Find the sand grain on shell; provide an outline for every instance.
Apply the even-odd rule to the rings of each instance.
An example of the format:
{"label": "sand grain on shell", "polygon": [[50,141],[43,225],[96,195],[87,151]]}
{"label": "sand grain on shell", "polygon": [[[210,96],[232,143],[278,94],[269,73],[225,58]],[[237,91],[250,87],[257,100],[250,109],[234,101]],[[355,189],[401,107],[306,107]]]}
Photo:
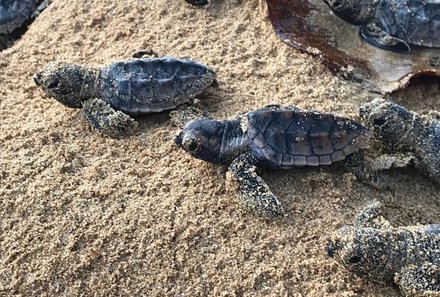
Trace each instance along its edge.
{"label": "sand grain on shell", "polygon": [[[220,86],[207,92],[200,100],[213,116],[220,118],[272,103],[336,112],[341,115],[355,117],[359,104],[375,96],[333,76],[318,61],[283,44],[275,35],[267,19],[264,1],[215,1],[204,9],[195,9],[182,1],[172,0],[126,1],[54,0],[16,44],[0,54],[1,145],[0,242],[0,295],[45,296],[134,296],[138,295],[155,296],[400,296],[394,289],[360,280],[326,257],[325,246],[330,233],[343,223],[351,221],[356,209],[374,198],[390,206],[386,208],[396,225],[439,222],[440,208],[437,186],[410,170],[390,172],[392,191],[379,192],[356,182],[351,175],[338,167],[269,172],[262,175],[284,204],[287,215],[282,221],[267,222],[242,211],[235,197],[225,185],[225,169],[196,160],[176,148],[171,141],[177,130],[170,122],[166,113],[143,117],[133,137],[117,140],[100,136],[87,126],[78,110],[68,109],[43,94],[32,82],[32,74],[50,61],[66,61],[96,66],[127,58],[138,49],[152,48],[163,55],[191,58],[202,61],[217,71]],[[425,93],[413,91],[409,109],[427,105],[440,109],[438,97],[426,97]]]}

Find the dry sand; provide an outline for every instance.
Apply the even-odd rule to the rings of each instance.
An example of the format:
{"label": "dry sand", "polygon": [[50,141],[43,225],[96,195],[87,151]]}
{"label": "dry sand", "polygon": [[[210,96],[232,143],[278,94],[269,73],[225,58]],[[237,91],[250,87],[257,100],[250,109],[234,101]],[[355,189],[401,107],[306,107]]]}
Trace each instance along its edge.
{"label": "dry sand", "polygon": [[[144,116],[136,134],[124,140],[109,139],[91,130],[81,117],[80,111],[66,108],[43,94],[32,82],[33,73],[47,63],[54,60],[100,65],[130,57],[133,51],[150,47],[161,54],[200,60],[217,70],[220,87],[208,91],[200,98],[214,117],[222,118],[271,103],[295,105],[357,118],[357,106],[375,96],[346,81],[336,78],[315,59],[287,46],[276,37],[266,16],[266,8],[263,0],[213,0],[211,5],[203,9],[196,9],[179,0],[132,0],[120,1],[98,0],[54,0],[14,46],[0,54],[1,144],[0,251],[0,296],[341,296],[400,296],[394,288],[364,281],[349,273],[326,256],[325,249],[328,236],[339,226],[351,221],[356,209],[374,198],[385,203],[385,211],[395,225],[440,222],[439,187],[412,170],[396,170],[389,173],[391,190],[381,192],[355,181],[353,176],[337,166],[262,173],[285,207],[288,216],[280,221],[265,221],[243,210],[225,184],[225,169],[192,158],[175,147],[171,141],[178,129],[171,124],[166,113]],[[430,81],[395,96],[396,100],[421,113],[433,108],[440,110],[439,81]]]}

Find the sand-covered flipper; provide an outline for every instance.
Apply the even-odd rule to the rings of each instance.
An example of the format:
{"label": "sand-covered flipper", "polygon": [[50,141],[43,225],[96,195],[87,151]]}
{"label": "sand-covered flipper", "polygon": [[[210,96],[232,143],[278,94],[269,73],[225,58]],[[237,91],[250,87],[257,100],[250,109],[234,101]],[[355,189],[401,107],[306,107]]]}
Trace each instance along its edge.
{"label": "sand-covered flipper", "polygon": [[138,122],[132,118],[128,115],[120,111],[115,110],[107,103],[100,99],[95,98],[87,100],[83,104],[83,111],[84,117],[89,124],[94,128],[100,132],[111,137],[116,138],[124,137],[128,135],[134,131],[138,127]]}
{"label": "sand-covered flipper", "polygon": [[440,296],[440,266],[427,262],[420,265],[411,265],[406,267],[399,273],[395,276],[395,281],[401,290],[404,296],[423,297],[431,297]]}
{"label": "sand-covered flipper", "polygon": [[263,216],[269,218],[278,218],[284,216],[284,211],[281,203],[276,196],[271,190],[267,184],[257,173],[256,160],[252,155],[246,153],[239,156],[233,161],[229,167],[229,173],[231,178],[235,183],[237,193],[240,200],[246,207]]}

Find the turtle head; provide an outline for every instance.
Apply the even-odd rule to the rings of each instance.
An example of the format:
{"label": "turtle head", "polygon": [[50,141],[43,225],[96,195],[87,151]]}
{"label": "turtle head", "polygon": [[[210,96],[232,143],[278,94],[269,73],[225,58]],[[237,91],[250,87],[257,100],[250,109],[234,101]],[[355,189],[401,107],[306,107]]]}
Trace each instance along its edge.
{"label": "turtle head", "polygon": [[93,81],[88,81],[91,79],[87,79],[90,75],[85,68],[78,65],[70,64],[66,64],[50,63],[41,70],[34,74],[33,78],[36,85],[42,88],[49,96],[54,98],[67,107],[78,108],[82,107],[82,103],[85,99],[89,99],[92,95],[89,89],[93,88]]}
{"label": "turtle head", "polygon": [[178,147],[182,148],[191,155],[196,158],[213,163],[224,163],[221,152],[223,136],[225,131],[226,126],[224,122],[217,121],[201,118],[189,122],[183,129],[180,134],[175,137],[174,141]]}
{"label": "turtle head", "polygon": [[349,271],[362,277],[369,278],[376,281],[385,281],[392,280],[395,270],[394,265],[398,265],[400,259],[394,255],[392,242],[378,229],[370,228],[356,228],[352,226],[344,226],[338,230],[334,238],[328,243],[327,250],[328,255],[344,266]]}
{"label": "turtle head", "polygon": [[386,146],[390,149],[396,148],[403,143],[402,142],[410,131],[407,127],[407,123],[412,122],[413,114],[401,106],[392,102],[381,99],[375,99],[369,103],[363,104],[360,108],[360,115],[363,119],[368,127],[372,130],[375,136]]}
{"label": "turtle head", "polygon": [[325,0],[325,1],[332,11],[340,18],[354,25],[360,25],[368,23],[375,15],[377,3],[379,1],[365,0]]}

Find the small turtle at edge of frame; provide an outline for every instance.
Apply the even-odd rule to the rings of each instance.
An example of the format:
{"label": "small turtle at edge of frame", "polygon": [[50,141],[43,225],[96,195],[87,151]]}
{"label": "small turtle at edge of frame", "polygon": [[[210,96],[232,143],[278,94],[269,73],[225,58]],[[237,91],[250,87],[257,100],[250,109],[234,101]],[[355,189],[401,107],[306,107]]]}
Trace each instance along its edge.
{"label": "small turtle at edge of frame", "polygon": [[371,202],[362,209],[356,217],[353,225],[341,227],[329,242],[327,249],[327,254],[351,272],[361,277],[383,284],[396,283],[404,295],[408,297],[429,297],[440,296],[440,224],[394,227],[381,215],[381,206],[379,202]]}
{"label": "small turtle at edge of frame", "polygon": [[379,48],[396,52],[407,53],[411,51],[411,45],[436,48],[440,48],[440,1],[436,0],[378,0],[374,1],[368,0],[324,0],[330,8],[338,17],[351,24],[359,27],[362,38],[369,43]]}

